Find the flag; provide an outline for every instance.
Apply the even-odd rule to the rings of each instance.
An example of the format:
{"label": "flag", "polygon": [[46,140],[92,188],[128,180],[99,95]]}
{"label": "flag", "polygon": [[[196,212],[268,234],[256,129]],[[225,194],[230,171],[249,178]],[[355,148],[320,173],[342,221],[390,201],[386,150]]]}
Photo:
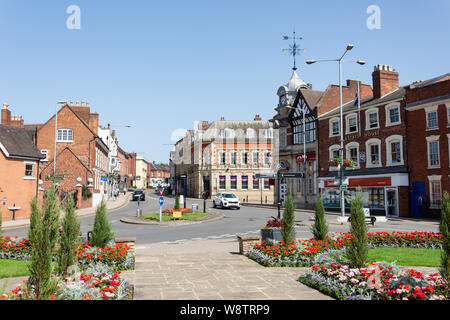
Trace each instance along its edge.
{"label": "flag", "polygon": [[354,106],[357,106],[359,102],[359,85],[357,89],[355,92],[355,97]]}

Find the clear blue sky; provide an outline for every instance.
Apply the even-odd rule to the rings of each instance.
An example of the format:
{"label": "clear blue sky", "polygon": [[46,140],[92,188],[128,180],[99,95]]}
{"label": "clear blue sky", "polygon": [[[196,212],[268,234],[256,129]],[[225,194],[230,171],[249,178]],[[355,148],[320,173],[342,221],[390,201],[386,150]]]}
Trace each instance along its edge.
{"label": "clear blue sky", "polygon": [[[292,58],[281,50],[289,45],[281,36],[291,34],[294,28],[303,38],[299,45],[307,49],[298,59],[298,74],[315,89],[324,90],[329,83],[338,83],[338,67],[336,63],[324,63],[307,66],[304,62],[308,59],[338,58],[350,42],[356,46],[348,55],[348,59],[362,59],[368,62],[365,66],[344,64],[344,79],[360,79],[370,84],[373,65],[390,64],[400,73],[400,85],[450,72],[449,43],[450,0],[414,1],[359,0],[349,1],[314,1],[212,0],[168,1],[44,0],[40,1],[0,0],[0,102],[8,102],[14,114],[21,114],[27,123],[41,123],[51,118],[57,100],[89,100],[92,111],[99,113],[102,126],[109,123],[116,129],[121,147],[126,150],[141,153],[150,160],[168,162],[172,132],[179,128],[191,129],[195,120],[215,121],[221,117],[232,120],[252,119],[256,113],[266,120],[274,116],[277,103],[276,90],[291,76]],[[66,26],[68,5],[77,4],[81,10],[81,30],[69,30]],[[369,30],[365,24],[370,15],[365,12],[369,5],[378,5],[381,10],[381,30]]]}

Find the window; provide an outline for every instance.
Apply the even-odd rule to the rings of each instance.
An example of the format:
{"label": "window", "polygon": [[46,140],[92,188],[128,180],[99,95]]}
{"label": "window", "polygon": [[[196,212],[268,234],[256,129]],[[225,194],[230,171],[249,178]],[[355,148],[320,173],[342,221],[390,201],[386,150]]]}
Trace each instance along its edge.
{"label": "window", "polygon": [[258,190],[259,188],[259,180],[260,179],[256,178],[256,176],[253,176],[253,188],[254,190]]}
{"label": "window", "polygon": [[34,178],[34,163],[25,163],[25,178]]}
{"label": "window", "polygon": [[305,126],[306,130],[304,133],[303,127],[303,123],[297,124],[293,127],[293,140],[294,144],[303,144],[304,136],[306,137],[306,143],[312,142],[315,141],[315,121],[310,121],[305,123]]}
{"label": "window", "polygon": [[220,136],[221,137],[226,138],[230,138],[234,137],[234,130],[229,128],[224,128],[226,129],[221,129],[219,134]]}
{"label": "window", "polygon": [[253,166],[254,165],[259,165],[259,153],[258,151],[254,151],[252,155]]}
{"label": "window", "polygon": [[403,139],[402,136],[398,135],[394,135],[387,138],[386,139],[386,166],[404,165],[402,164],[404,163],[403,156],[403,152],[402,143]]}
{"label": "window", "polygon": [[226,161],[226,154],[223,150],[222,152],[219,152],[219,164],[221,165],[225,165]]}
{"label": "window", "polygon": [[267,129],[264,129],[263,132],[263,137],[266,138],[273,138],[273,129],[271,128]]}
{"label": "window", "polygon": [[386,126],[396,125],[401,123],[400,112],[400,103],[396,102],[397,103],[388,104],[386,107]]}
{"label": "window", "polygon": [[431,130],[439,128],[438,127],[438,113],[437,106],[438,105],[427,108],[425,108],[427,128],[427,130]]}
{"label": "window", "polygon": [[441,207],[442,192],[441,187],[441,175],[431,175],[433,176],[428,176],[429,184],[430,204],[430,208],[440,209]]}
{"label": "window", "polygon": [[440,166],[439,142],[439,137],[441,136],[435,135],[437,136],[432,136],[426,137],[427,142],[428,158],[428,167],[431,168],[439,168]]}
{"label": "window", "polygon": [[356,114],[351,114],[346,116],[346,133],[348,134],[350,133],[354,133],[358,131],[357,116]]}
{"label": "window", "polygon": [[255,138],[255,130],[252,128],[247,128],[246,131],[246,137],[249,138]]}
{"label": "window", "polygon": [[270,156],[271,158],[270,152],[265,152],[264,155],[264,165],[270,165]]}
{"label": "window", "polygon": [[242,151],[242,156],[241,163],[244,165],[248,165],[248,152],[244,151],[243,153]]}
{"label": "window", "polygon": [[71,129],[58,129],[57,132],[57,142],[72,142],[73,140],[73,130]]}
{"label": "window", "polygon": [[41,159],[42,162],[44,162],[48,161],[48,150],[44,149],[42,151],[41,149],[41,154],[46,156],[45,157],[44,159]]}
{"label": "window", "polygon": [[230,189],[232,190],[236,190],[237,188],[237,176],[233,175],[235,176],[230,176]]}
{"label": "window", "polygon": [[280,130],[280,136],[279,134],[280,142],[280,147],[285,147],[287,145],[286,140],[286,130],[287,129],[283,128],[281,129]]}
{"label": "window", "polygon": [[376,138],[373,138],[366,141],[366,168],[376,167],[380,167],[381,165],[380,155],[381,147],[381,140]]}
{"label": "window", "polygon": [[366,130],[369,130],[379,128],[379,124],[378,109],[374,108],[373,108],[366,111]]}
{"label": "window", "polygon": [[264,178],[264,190],[266,190],[270,189],[269,178]]}
{"label": "window", "polygon": [[333,118],[329,120],[330,133],[330,137],[332,136],[336,136],[340,134],[339,128],[339,124],[340,122],[339,118]]}
{"label": "window", "polygon": [[247,190],[248,188],[248,176],[242,176],[241,179],[241,187],[243,190]]}
{"label": "window", "polygon": [[222,190],[226,189],[226,176],[219,176],[219,189]]}
{"label": "window", "polygon": [[232,165],[236,165],[237,159],[237,153],[235,152],[231,152],[230,157],[230,164]]}
{"label": "window", "polygon": [[357,168],[360,166],[359,161],[359,143],[355,142],[350,142],[352,143],[347,144],[345,148],[346,148],[346,158],[349,159],[350,159],[355,162],[355,167]]}
{"label": "window", "polygon": [[447,105],[446,103],[447,117],[447,127],[450,127],[450,103],[448,103]]}

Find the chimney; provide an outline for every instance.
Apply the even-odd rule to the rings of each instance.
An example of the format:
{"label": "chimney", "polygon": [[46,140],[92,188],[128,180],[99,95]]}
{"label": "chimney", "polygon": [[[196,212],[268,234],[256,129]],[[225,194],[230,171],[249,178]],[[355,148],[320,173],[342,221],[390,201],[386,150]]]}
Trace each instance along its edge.
{"label": "chimney", "polygon": [[309,90],[312,90],[312,84],[311,83],[307,83],[307,86]]}
{"label": "chimney", "polygon": [[8,103],[4,102],[3,105],[3,107],[1,111],[1,124],[4,125],[9,125],[9,124],[11,120],[11,111],[8,109],[9,105]]}
{"label": "chimney", "polygon": [[91,130],[97,135],[98,135],[98,126],[99,114],[97,113],[90,113],[89,115],[89,119],[88,123]]}
{"label": "chimney", "polygon": [[396,89],[398,89],[399,85],[399,77],[398,72],[393,71],[392,66],[386,65],[379,65],[374,66],[374,70],[372,74],[373,88],[373,95],[374,99],[379,98]]}
{"label": "chimney", "polygon": [[225,121],[225,119],[226,118],[222,117],[221,116],[220,121]]}
{"label": "chimney", "polygon": [[260,116],[261,115],[256,114],[258,115],[255,115],[254,121],[258,121],[262,120]]}

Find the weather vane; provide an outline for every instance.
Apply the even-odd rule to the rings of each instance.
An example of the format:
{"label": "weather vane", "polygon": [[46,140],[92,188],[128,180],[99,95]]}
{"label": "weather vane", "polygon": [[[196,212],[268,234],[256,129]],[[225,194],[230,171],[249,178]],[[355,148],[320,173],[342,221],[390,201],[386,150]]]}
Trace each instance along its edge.
{"label": "weather vane", "polygon": [[291,37],[287,36],[283,36],[283,40],[293,40],[293,44],[289,45],[289,49],[282,49],[283,52],[288,50],[290,55],[292,55],[293,56],[294,64],[293,70],[296,70],[296,55],[297,55],[301,52],[299,51],[304,51],[307,49],[301,48],[298,46],[296,41],[298,40],[302,40],[302,37],[296,37],[296,33],[294,29],[293,33],[293,36]]}

